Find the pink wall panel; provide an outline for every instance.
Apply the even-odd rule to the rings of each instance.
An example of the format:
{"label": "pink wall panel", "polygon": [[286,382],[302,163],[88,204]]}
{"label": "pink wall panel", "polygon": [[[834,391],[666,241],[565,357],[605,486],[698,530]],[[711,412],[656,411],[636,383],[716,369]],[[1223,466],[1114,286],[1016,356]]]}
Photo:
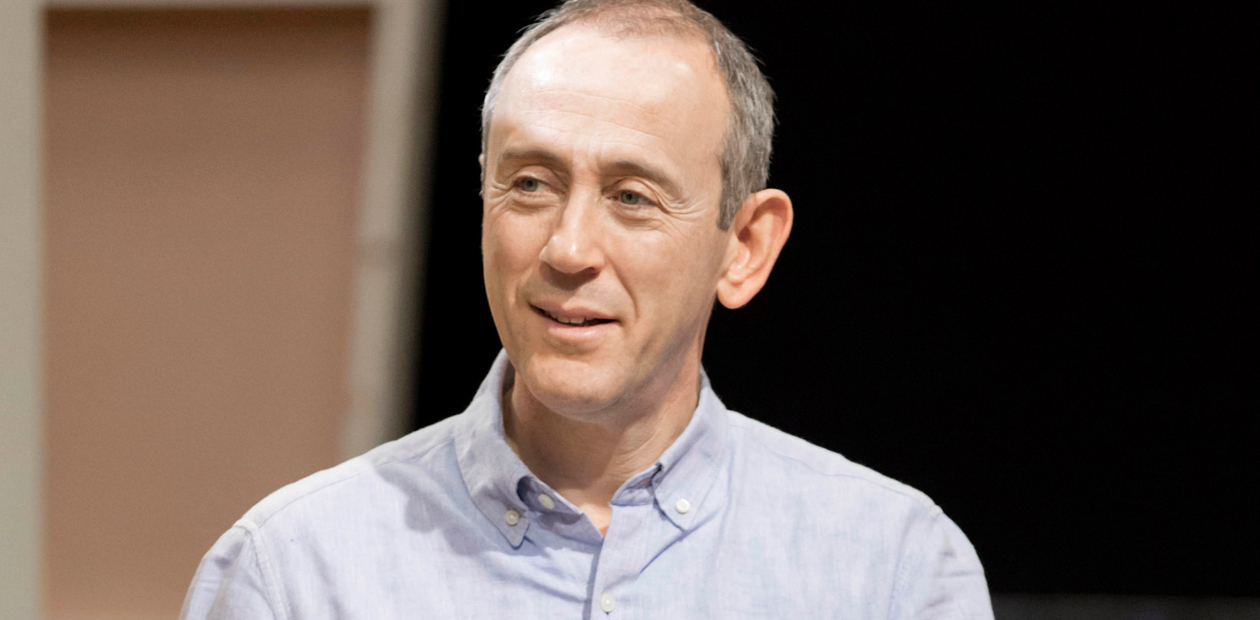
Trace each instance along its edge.
{"label": "pink wall panel", "polygon": [[199,558],[245,509],[279,486],[334,463],[347,393],[347,350],[355,222],[364,124],[369,29],[368,10],[254,11],[50,11],[46,71],[47,389],[47,608],[49,617],[174,617]]}

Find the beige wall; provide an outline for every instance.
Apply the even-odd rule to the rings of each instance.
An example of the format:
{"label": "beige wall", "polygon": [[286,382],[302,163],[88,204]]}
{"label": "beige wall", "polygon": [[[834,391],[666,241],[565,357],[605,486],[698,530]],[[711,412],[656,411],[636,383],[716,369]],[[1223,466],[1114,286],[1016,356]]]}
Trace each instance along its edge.
{"label": "beige wall", "polygon": [[[412,288],[422,272],[418,256],[441,3],[434,0],[5,0],[0,2],[0,619],[44,618],[39,608],[46,594],[49,617],[172,617],[200,553],[250,502],[310,468],[301,463],[334,462],[396,434],[406,389]],[[185,143],[122,130],[194,122],[159,108],[141,122],[109,116],[109,102],[49,80],[47,91],[50,109],[56,92],[71,113],[48,125],[49,161],[60,170],[48,176],[49,202],[40,199],[43,8],[371,8],[366,51],[360,54],[359,170],[350,194],[350,226],[276,226],[294,212],[268,214],[247,209],[261,183],[214,184],[207,179],[225,172],[224,162],[197,157]],[[138,66],[199,59],[182,48],[103,63],[49,64],[50,72],[70,68],[69,77],[89,85],[102,64],[126,73],[133,89],[123,79],[96,84],[115,96],[114,113],[139,105],[118,100],[147,91],[171,98],[200,72],[200,86],[248,71],[241,55],[201,59],[201,68],[165,71],[175,81],[139,79]],[[273,138],[226,171],[256,179],[276,169],[276,143],[301,133],[276,115],[252,128]],[[327,423],[320,433],[272,432],[266,415],[234,420],[243,432],[222,432],[234,424],[225,408],[294,412],[304,401]],[[340,258],[315,284],[302,285],[303,268],[264,263],[293,257],[295,246],[269,233],[299,237]],[[317,210],[321,201],[346,202],[339,192],[289,194],[283,177],[265,186]],[[230,131],[203,131],[198,145],[238,154],[244,139]],[[303,310],[305,319],[277,320],[277,307],[301,301],[327,305]],[[180,208],[203,207],[174,217],[156,205],[182,191]],[[207,214],[206,205],[255,226],[236,226]],[[269,81],[280,88],[302,87],[293,72]],[[300,116],[323,103],[310,93],[295,108]],[[317,384],[327,397],[277,386]],[[201,109],[230,123],[241,121],[223,109]],[[305,341],[302,330],[318,332],[322,344]],[[48,425],[48,459],[42,459],[44,426]],[[223,102],[231,93],[217,91],[208,97]],[[235,304],[220,292],[243,292]],[[309,145],[297,159],[328,145]],[[318,328],[336,322],[340,333]]]}

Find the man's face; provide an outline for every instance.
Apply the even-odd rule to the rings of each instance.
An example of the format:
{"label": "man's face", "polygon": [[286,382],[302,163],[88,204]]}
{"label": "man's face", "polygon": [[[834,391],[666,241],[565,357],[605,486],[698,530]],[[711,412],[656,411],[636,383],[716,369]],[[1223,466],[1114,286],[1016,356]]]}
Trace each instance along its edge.
{"label": "man's face", "polygon": [[679,374],[689,361],[698,364],[704,332],[731,236],[717,227],[721,182],[719,151],[729,109],[728,98],[711,53],[700,38],[652,37],[619,39],[582,25],[569,25],[540,39],[520,58],[507,77],[494,110],[485,159],[483,250],[485,284],[496,328],[522,383],[545,407],[563,415],[600,424],[600,411],[633,410],[663,397],[682,380],[696,382]]}

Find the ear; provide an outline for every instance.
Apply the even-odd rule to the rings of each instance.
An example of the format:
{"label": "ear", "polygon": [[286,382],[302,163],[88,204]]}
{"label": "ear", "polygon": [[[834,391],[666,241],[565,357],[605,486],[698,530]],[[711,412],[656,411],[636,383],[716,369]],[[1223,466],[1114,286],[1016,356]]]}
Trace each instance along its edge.
{"label": "ear", "polygon": [[717,285],[717,295],[720,302],[728,308],[735,309],[747,304],[763,287],[790,233],[793,221],[793,211],[791,201],[787,194],[777,189],[765,189],[750,196],[741,207],[732,223],[725,267]]}

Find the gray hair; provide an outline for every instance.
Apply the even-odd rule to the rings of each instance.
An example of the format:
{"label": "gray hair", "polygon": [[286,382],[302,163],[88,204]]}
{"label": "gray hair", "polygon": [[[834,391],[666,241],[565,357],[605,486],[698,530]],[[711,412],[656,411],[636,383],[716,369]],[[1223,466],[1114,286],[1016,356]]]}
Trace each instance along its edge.
{"label": "gray hair", "polygon": [[774,126],[773,91],[747,46],[712,15],[685,0],[568,0],[539,16],[510,47],[495,70],[482,107],[482,153],[486,154],[493,111],[507,74],[529,47],[541,38],[563,26],[577,22],[591,23],[621,36],[653,34],[702,35],[711,48],[731,101],[731,119],[722,141],[719,158],[722,177],[722,189],[718,225],[723,231],[729,228],[739,208],[750,194],[766,187]]}

